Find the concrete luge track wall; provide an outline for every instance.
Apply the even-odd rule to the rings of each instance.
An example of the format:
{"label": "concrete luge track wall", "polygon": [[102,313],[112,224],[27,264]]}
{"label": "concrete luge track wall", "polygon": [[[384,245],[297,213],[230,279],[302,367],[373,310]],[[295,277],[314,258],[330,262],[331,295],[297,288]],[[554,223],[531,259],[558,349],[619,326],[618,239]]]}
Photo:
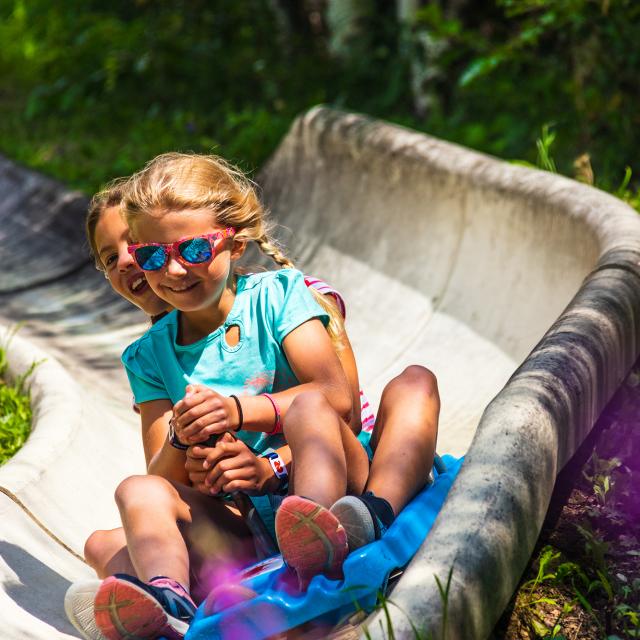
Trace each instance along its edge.
{"label": "concrete luge track wall", "polygon": [[[305,272],[324,277],[343,292],[363,385],[375,403],[385,382],[409,363],[424,363],[437,373],[442,399],[439,451],[467,455],[467,461],[433,531],[391,596],[417,625],[439,633],[443,611],[433,575],[444,579],[453,566],[449,611],[449,638],[485,638],[505,605],[535,543],[557,473],[579,445],[638,354],[640,339],[640,219],[627,206],[603,193],[557,176],[518,167],[431,138],[363,117],[317,108],[298,119],[260,176],[264,199],[281,226],[278,233]],[[58,358],[76,386],[77,406],[88,413],[69,437],[74,446],[51,448],[51,457],[40,461],[42,475],[15,495],[22,507],[5,492],[0,532],[4,540],[0,624],[16,637],[53,638],[71,632],[62,615],[62,596],[68,581],[86,574],[87,569],[59,543],[81,552],[81,542],[92,528],[113,526],[112,491],[120,478],[140,470],[142,455],[117,352],[145,326],[109,290],[86,262],[48,276],[19,272],[5,288],[0,280],[0,299],[4,321],[29,320],[22,334]],[[10,230],[0,241],[3,254],[32,233],[29,224],[14,225],[15,220],[40,220],[32,209],[33,174],[4,162],[0,171],[10,171],[12,183],[32,186],[0,207],[0,223]],[[50,224],[57,243],[44,245],[37,271],[62,252],[79,250],[77,237],[67,231],[70,220],[80,225],[79,214],[71,210],[64,226]],[[390,610],[397,637],[413,637],[407,617],[393,606]],[[384,637],[374,615],[369,628],[374,637]],[[57,202],[64,201],[64,189],[51,183]]]}
{"label": "concrete luge track wall", "polygon": [[[498,352],[522,363],[484,412],[474,436],[462,470],[434,528],[391,596],[396,606],[389,609],[397,638],[414,638],[410,622],[440,636],[444,610],[434,577],[445,581],[453,569],[448,605],[448,638],[485,638],[507,603],[538,537],[557,474],[586,436],[640,351],[640,217],[629,207],[606,194],[564,178],[502,162],[428,137],[358,116],[318,108],[299,120],[268,165],[263,181],[266,199],[282,223],[295,230],[298,238],[290,244],[308,249],[302,255],[312,271],[326,267],[349,299],[367,300],[365,351],[387,372],[392,372],[401,356],[429,364],[444,384],[439,450],[457,450],[457,428],[463,409],[447,413],[447,403],[464,407],[500,359],[490,360]],[[373,638],[385,637],[386,622],[381,614],[367,623]],[[493,347],[489,352],[476,349],[484,339]],[[470,377],[459,356],[474,370]]]}

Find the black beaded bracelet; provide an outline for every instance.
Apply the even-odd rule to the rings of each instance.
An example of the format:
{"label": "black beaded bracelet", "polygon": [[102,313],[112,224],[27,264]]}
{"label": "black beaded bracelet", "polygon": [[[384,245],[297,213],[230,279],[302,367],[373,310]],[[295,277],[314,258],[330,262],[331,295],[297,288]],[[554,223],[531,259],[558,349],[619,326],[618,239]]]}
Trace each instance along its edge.
{"label": "black beaded bracelet", "polygon": [[243,417],[243,412],[240,400],[239,399],[236,395],[231,394],[229,397],[233,398],[236,404],[239,417],[239,422],[238,426],[233,430],[236,432],[242,429],[244,420]]}

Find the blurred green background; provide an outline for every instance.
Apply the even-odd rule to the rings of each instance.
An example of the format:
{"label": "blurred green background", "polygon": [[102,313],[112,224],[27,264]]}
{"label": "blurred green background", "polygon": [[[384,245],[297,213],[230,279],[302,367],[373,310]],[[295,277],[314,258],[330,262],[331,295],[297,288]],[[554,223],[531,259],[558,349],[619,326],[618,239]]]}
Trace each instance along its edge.
{"label": "blurred green background", "polygon": [[261,0],[75,0],[0,0],[0,152],[90,193],[111,177],[128,174],[164,150],[214,151],[240,164],[247,172],[257,170],[277,144],[296,115],[319,102],[380,117],[508,159],[521,159],[598,185],[638,205],[638,160],[640,49],[640,1],[631,0]]}

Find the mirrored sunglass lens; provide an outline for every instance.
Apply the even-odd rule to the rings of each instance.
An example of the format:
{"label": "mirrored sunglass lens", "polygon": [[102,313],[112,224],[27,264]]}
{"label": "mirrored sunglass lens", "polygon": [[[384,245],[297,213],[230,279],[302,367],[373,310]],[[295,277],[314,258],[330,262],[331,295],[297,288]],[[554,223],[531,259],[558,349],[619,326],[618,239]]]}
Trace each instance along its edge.
{"label": "mirrored sunglass lens", "polygon": [[193,238],[179,244],[179,252],[183,259],[188,262],[194,264],[205,262],[211,258],[212,254],[212,250],[209,241],[205,238]]}
{"label": "mirrored sunglass lens", "polygon": [[144,246],[136,249],[135,254],[138,265],[144,270],[152,271],[160,269],[166,263],[166,252],[163,247],[155,246]]}

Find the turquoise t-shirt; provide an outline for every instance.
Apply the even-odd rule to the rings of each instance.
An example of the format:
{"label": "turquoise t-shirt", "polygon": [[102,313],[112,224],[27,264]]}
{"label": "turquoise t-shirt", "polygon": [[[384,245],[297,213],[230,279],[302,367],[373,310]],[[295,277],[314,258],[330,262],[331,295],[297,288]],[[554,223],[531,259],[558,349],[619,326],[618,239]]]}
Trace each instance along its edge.
{"label": "turquoise t-shirt", "polygon": [[[287,361],[282,345],[283,340],[291,331],[312,318],[318,318],[327,326],[330,317],[317,303],[307,289],[302,273],[293,268],[276,271],[237,276],[236,299],[223,325],[207,336],[190,345],[181,345],[176,342],[179,312],[173,311],[156,323],[124,351],[122,358],[136,403],[159,399],[169,399],[173,405],[184,397],[186,385],[192,383],[208,386],[222,395],[254,396],[264,392],[279,392],[299,383]],[[236,435],[258,454],[284,445],[283,435],[268,436],[264,433],[242,430]],[[240,338],[237,345],[231,346],[226,342],[225,335],[228,329],[235,324],[239,329]]]}

